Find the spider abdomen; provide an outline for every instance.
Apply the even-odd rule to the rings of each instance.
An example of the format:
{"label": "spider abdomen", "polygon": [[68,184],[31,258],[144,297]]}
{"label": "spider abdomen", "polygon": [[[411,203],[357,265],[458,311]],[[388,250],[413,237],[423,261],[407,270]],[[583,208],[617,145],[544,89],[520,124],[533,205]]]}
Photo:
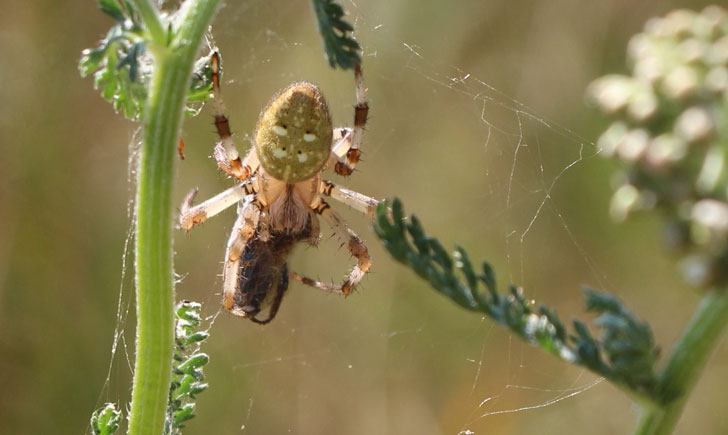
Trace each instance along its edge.
{"label": "spider abdomen", "polygon": [[315,85],[305,82],[293,84],[276,95],[260,115],[255,136],[255,149],[261,164],[267,173],[277,179],[290,183],[303,181],[316,175],[323,167],[329,156],[332,139],[332,123],[329,111],[324,97]]}

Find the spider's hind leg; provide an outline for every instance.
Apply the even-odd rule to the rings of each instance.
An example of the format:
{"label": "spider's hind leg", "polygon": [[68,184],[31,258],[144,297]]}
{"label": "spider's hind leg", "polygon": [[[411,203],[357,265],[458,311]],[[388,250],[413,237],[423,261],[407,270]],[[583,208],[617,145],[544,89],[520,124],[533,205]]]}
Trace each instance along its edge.
{"label": "spider's hind leg", "polygon": [[338,238],[344,243],[351,254],[357,259],[357,263],[348,275],[346,280],[342,285],[328,284],[302,276],[296,273],[292,273],[291,277],[307,285],[327,291],[349,295],[356,287],[370,268],[371,264],[371,260],[367,248],[358,235],[351,230],[337,213],[325,202],[319,199],[319,204],[311,208],[325,220],[334,231]]}

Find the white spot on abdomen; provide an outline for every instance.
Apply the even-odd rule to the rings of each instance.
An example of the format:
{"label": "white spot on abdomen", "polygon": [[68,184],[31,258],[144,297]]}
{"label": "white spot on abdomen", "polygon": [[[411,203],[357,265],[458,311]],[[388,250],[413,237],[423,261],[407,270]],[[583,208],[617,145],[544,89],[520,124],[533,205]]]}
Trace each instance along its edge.
{"label": "white spot on abdomen", "polygon": [[303,154],[298,154],[298,161],[302,163],[306,161],[309,155],[301,153]]}
{"label": "white spot on abdomen", "polygon": [[272,127],[273,132],[279,136],[283,136],[282,137],[287,135],[287,129],[279,125],[276,125]]}
{"label": "white spot on abdomen", "polygon": [[273,155],[278,158],[282,158],[286,156],[287,154],[286,152],[278,148],[274,148],[276,149],[273,149]]}
{"label": "white spot on abdomen", "polygon": [[316,135],[311,133],[306,133],[305,135],[304,133],[303,140],[306,142],[312,142],[316,139]]}

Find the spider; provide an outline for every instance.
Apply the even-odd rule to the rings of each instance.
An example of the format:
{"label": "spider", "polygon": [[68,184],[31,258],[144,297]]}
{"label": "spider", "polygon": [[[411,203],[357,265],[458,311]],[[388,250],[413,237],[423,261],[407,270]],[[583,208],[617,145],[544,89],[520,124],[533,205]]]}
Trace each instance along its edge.
{"label": "spider", "polygon": [[[242,161],[233,140],[220,93],[220,56],[215,51],[211,58],[213,105],[215,123],[219,138],[213,153],[220,169],[236,181],[237,185],[193,207],[194,189],[187,195],[181,208],[180,227],[187,230],[237,203],[237,217],[227,245],[223,270],[223,307],[233,314],[263,324],[270,322],[276,315],[289,282],[289,277],[316,288],[345,295],[352,292],[370,268],[371,260],[366,246],[321,196],[330,197],[372,217],[380,201],[322,179],[321,172],[330,167],[339,175],[346,176],[352,173],[359,159],[362,136],[368,113],[368,107],[360,65],[355,66],[356,102],[353,128],[333,128],[329,111],[324,97],[316,86],[307,82],[294,83],[276,94],[260,115],[251,149]],[[285,259],[298,242],[316,245],[319,238],[319,216],[327,223],[357,261],[342,285],[328,284],[289,271]],[[265,306],[270,306],[268,317],[263,319],[256,318]]]}

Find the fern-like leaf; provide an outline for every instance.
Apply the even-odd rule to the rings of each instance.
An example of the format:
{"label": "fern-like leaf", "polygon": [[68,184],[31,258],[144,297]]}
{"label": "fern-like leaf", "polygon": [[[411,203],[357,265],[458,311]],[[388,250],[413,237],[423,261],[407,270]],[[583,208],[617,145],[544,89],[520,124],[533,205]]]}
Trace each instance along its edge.
{"label": "fern-like leaf", "polygon": [[587,325],[579,321],[573,321],[574,333],[570,334],[555,312],[543,306],[536,308],[520,287],[510,285],[507,292],[499,292],[493,268],[487,263],[483,263],[481,275],[475,271],[467,253],[461,246],[450,256],[437,239],[427,236],[421,223],[415,216],[404,217],[401,201],[394,199],[389,210],[387,203],[378,207],[374,228],[377,235],[393,257],[410,268],[434,288],[464,308],[484,314],[530,343],[564,360],[587,368],[647,400],[658,401],[654,366],[658,355],[649,325],[639,320],[613,295],[586,289],[587,308],[600,314],[594,323],[600,331],[600,337],[593,336]]}
{"label": "fern-like leaf", "polygon": [[353,31],[353,27],[342,18],[345,14],[343,8],[332,0],[313,0],[313,6],[318,22],[320,32],[324,42],[325,51],[328,61],[332,68],[338,66],[344,69],[353,69],[355,65],[361,63],[360,50],[360,44],[348,34]]}
{"label": "fern-like leaf", "polygon": [[101,408],[95,411],[94,412],[90,420],[91,431],[93,435],[110,435],[116,432],[121,421],[122,415],[121,411],[117,410],[115,404],[111,403],[107,403]]}
{"label": "fern-like leaf", "polygon": [[[129,2],[120,2],[113,0],[99,0],[98,4],[101,10],[118,22],[100,42],[96,48],[83,50],[79,65],[79,71],[83,77],[93,74],[95,88],[100,90],[102,97],[111,103],[116,112],[122,112],[127,119],[136,120],[141,118],[147,94],[149,75],[152,70],[152,59],[146,52],[145,30],[140,23],[137,12]],[[197,62],[187,97],[187,103],[201,102],[210,99],[211,83],[210,56],[205,56]],[[198,113],[188,108],[188,113]]]}
{"label": "fern-like leaf", "polygon": [[207,389],[208,384],[204,383],[203,367],[209,362],[209,356],[199,351],[201,343],[208,338],[209,334],[205,331],[198,330],[201,320],[200,314],[201,306],[198,302],[182,301],[176,307],[175,349],[174,354],[173,372],[164,435],[179,435],[184,423],[194,417],[196,395]]}

